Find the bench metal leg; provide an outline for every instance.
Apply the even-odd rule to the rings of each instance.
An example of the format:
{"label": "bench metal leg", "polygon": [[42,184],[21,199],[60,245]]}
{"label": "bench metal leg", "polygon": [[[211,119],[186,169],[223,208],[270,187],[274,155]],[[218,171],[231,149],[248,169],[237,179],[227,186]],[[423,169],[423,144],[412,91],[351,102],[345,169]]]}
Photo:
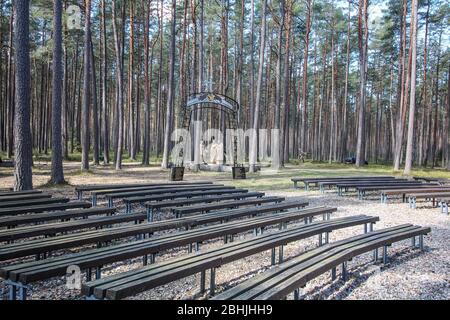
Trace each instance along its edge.
{"label": "bench metal leg", "polygon": [[416,237],[415,236],[411,238],[411,245],[414,249],[416,246]]}
{"label": "bench metal leg", "polygon": [[97,196],[96,195],[92,195],[92,205],[93,207],[97,206]]}
{"label": "bench metal leg", "polygon": [[322,233],[318,235],[319,239],[319,246],[320,248],[323,244],[323,234]]}
{"label": "bench metal leg", "polygon": [[388,253],[387,255],[388,250],[388,246],[384,246],[383,249],[383,264],[387,264],[388,262]]}
{"label": "bench metal leg", "polygon": [[425,236],[421,235],[420,234],[419,241],[419,246],[421,251],[425,250],[424,249],[424,244],[423,237]]}
{"label": "bench metal leg", "polygon": [[329,242],[329,237],[330,233],[328,232],[326,232],[325,235],[325,244],[328,244]]}
{"label": "bench metal leg", "polygon": [[17,300],[17,290],[16,286],[11,284],[9,289],[9,297],[8,297],[10,301],[14,301]]}
{"label": "bench metal leg", "polygon": [[374,249],[373,254],[373,258],[375,263],[379,262],[378,261],[378,248],[376,249]]}
{"label": "bench metal leg", "polygon": [[272,249],[271,250],[271,264],[273,267],[276,263],[276,257],[275,259],[276,253],[276,249],[274,248]]}
{"label": "bench metal leg", "polygon": [[284,246],[280,246],[279,249],[279,260],[278,262],[279,264],[283,263],[284,255]]}
{"label": "bench metal leg", "polygon": [[102,268],[101,267],[97,267],[96,270],[95,275],[96,273],[96,277],[97,281],[99,279],[101,279],[101,272]]}
{"label": "bench metal leg", "polygon": [[201,271],[200,276],[200,293],[203,294],[204,294],[206,285],[206,271]]}
{"label": "bench metal leg", "polygon": [[149,222],[153,222],[154,217],[153,216],[153,208],[148,208],[147,211],[147,221]]}
{"label": "bench metal leg", "polygon": [[299,288],[295,290],[294,291],[294,300],[299,301],[297,300],[301,300],[303,288]]}
{"label": "bench metal leg", "polygon": [[342,279],[345,283],[346,282],[348,277],[347,270],[347,262],[343,262],[345,263],[342,263]]}
{"label": "bench metal leg", "polygon": [[195,245],[195,251],[198,252],[200,251],[200,247],[201,243],[199,242],[198,241]]}
{"label": "bench metal leg", "polygon": [[336,268],[337,267],[333,268],[332,267],[331,273],[331,277],[333,282],[336,278],[336,270],[337,272]]}
{"label": "bench metal leg", "polygon": [[87,280],[85,281],[89,282],[92,281],[92,269],[90,268],[88,268],[86,272],[86,278]]}
{"label": "bench metal leg", "polygon": [[210,294],[212,297],[215,293],[215,280],[216,272],[216,268],[211,268],[210,275]]}

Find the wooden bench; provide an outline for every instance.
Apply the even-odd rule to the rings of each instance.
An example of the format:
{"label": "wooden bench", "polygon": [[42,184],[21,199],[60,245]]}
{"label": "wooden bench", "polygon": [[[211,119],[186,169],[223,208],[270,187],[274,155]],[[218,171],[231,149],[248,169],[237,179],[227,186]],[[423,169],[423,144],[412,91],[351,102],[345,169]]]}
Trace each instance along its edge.
{"label": "wooden bench", "polygon": [[82,286],[82,294],[97,299],[105,299],[116,300],[125,298],[186,277],[197,273],[201,273],[200,291],[205,292],[205,276],[206,270],[211,269],[210,284],[210,294],[214,295],[216,269],[221,266],[267,250],[272,252],[272,264],[275,264],[275,248],[279,247],[279,264],[284,260],[283,246],[296,241],[316,236],[323,240],[323,235],[339,229],[361,225],[373,224],[378,221],[377,217],[358,216],[318,222],[289,229],[284,229],[275,233],[263,235],[244,241],[229,243],[218,248],[188,256],[151,265],[143,268],[86,283]]}
{"label": "wooden bench", "polygon": [[417,207],[417,199],[426,199],[424,200],[430,199],[432,202],[434,208],[436,205],[436,199],[450,197],[450,190],[447,191],[435,192],[422,193],[418,193],[414,192],[415,193],[407,194],[406,197],[408,198],[408,202],[410,206],[410,208],[416,209]]}
{"label": "wooden bench", "polygon": [[21,201],[25,201],[39,199],[47,199],[52,197],[52,195],[51,194],[43,193],[34,193],[36,194],[22,195],[16,195],[6,196],[0,197],[0,204],[5,203],[3,202]]}
{"label": "wooden bench", "polygon": [[148,221],[153,223],[155,213],[164,208],[189,206],[193,204],[218,202],[226,200],[236,200],[254,198],[262,198],[265,194],[261,192],[246,192],[244,193],[237,193],[221,195],[214,196],[198,197],[191,198],[187,199],[181,199],[161,201],[149,202],[145,204],[147,211]]}
{"label": "wooden bench", "polygon": [[371,178],[380,179],[395,179],[395,177],[389,176],[364,176],[356,177],[358,176],[354,177],[341,177],[313,178],[292,178],[291,180],[294,184],[294,188],[298,188],[298,182],[303,182],[305,186],[305,191],[308,191],[310,187],[309,185],[312,184],[318,185],[316,184],[322,181],[339,181],[352,180],[356,180],[373,179]]}
{"label": "wooden bench", "polygon": [[357,190],[356,191],[359,199],[363,199],[367,192],[373,192],[390,189],[395,189],[411,187],[415,187],[425,185],[417,182],[411,182],[406,182],[384,183],[380,184],[376,183],[354,184],[338,184],[337,186],[338,190],[338,194],[342,196],[343,195],[343,191],[347,191],[351,189]]}
{"label": "wooden bench", "polygon": [[235,187],[230,186],[216,185],[207,185],[203,186],[199,186],[193,187],[189,186],[185,187],[179,187],[171,189],[160,189],[146,190],[130,192],[107,194],[105,196],[108,202],[108,206],[113,206],[114,199],[123,199],[131,197],[141,197],[158,195],[165,194],[174,194],[186,192],[206,192],[206,191],[210,192],[214,191],[221,192],[225,190],[235,190]]}
{"label": "wooden bench", "polygon": [[[80,186],[76,187],[75,190],[78,199],[81,200],[84,192],[89,192],[103,190],[121,189],[126,188],[141,187],[156,186],[179,185],[186,185],[193,184],[190,182],[176,182],[172,183],[148,183],[126,184],[108,184],[98,185]],[[204,181],[192,182],[198,184],[212,184],[212,182]]]}
{"label": "wooden bench", "polygon": [[144,196],[140,196],[125,198],[121,200],[125,203],[127,213],[132,210],[132,205],[138,203],[143,204],[147,202],[151,202],[171,200],[180,199],[184,198],[189,199],[197,197],[201,197],[223,195],[227,195],[247,193],[249,191],[245,189],[219,189],[221,190],[199,191],[190,191],[175,193],[166,193],[158,195]]}
{"label": "wooden bench", "polygon": [[101,228],[105,226],[112,226],[112,225],[136,221],[141,222],[147,219],[146,213],[134,213],[132,214],[121,214],[113,216],[109,216],[92,218],[58,223],[30,226],[4,230],[0,230],[0,241],[6,241],[10,243],[22,239],[43,236],[54,236],[63,233],[95,228]]}
{"label": "wooden bench", "polygon": [[[194,187],[205,187],[205,184],[198,184],[182,185],[181,187],[178,185],[172,185],[167,185],[150,186],[138,187],[127,188],[115,189],[111,189],[96,191],[91,192],[92,203],[93,207],[97,205],[98,198],[101,196],[108,195],[119,194],[129,192],[143,191],[158,190],[167,190],[167,192],[171,192],[174,189],[184,188],[188,189]],[[224,186],[221,184],[214,184],[214,186]]]}
{"label": "wooden bench", "polygon": [[256,276],[216,296],[212,300],[281,300],[294,291],[294,299],[298,300],[300,296],[300,288],[304,287],[307,282],[331,270],[332,280],[336,279],[336,268],[342,264],[341,276],[344,282],[348,277],[348,268],[347,263],[355,257],[368,252],[374,251],[374,261],[378,262],[378,249],[383,247],[383,263],[387,264],[387,248],[394,243],[411,238],[414,249],[417,236],[419,239],[419,247],[423,252],[423,236],[431,232],[431,229],[410,225],[403,225],[396,227],[380,230],[332,243],[307,252]]}
{"label": "wooden bench", "polygon": [[15,196],[24,195],[38,194],[43,193],[42,191],[38,190],[30,190],[26,191],[17,191],[1,192],[0,194],[0,198],[3,197]]}
{"label": "wooden bench", "polygon": [[250,206],[254,206],[271,203],[278,203],[283,202],[286,198],[278,197],[264,197],[260,198],[245,200],[236,200],[223,202],[219,202],[211,204],[203,204],[194,206],[182,207],[169,207],[168,210],[175,214],[176,218],[180,217],[187,214],[198,213],[204,213],[216,210],[227,209],[236,209],[240,207]]}
{"label": "wooden bench", "polygon": [[[160,251],[194,243],[198,244],[204,239],[210,239],[233,234],[256,228],[262,228],[272,225],[283,224],[284,228],[287,222],[304,219],[325,212],[329,213],[335,211],[335,208],[327,208],[321,207],[315,212],[311,209],[303,211],[282,213],[264,217],[255,218],[225,225],[217,225],[159,237],[81,252],[38,261],[30,262],[7,266],[0,268],[0,275],[11,287],[11,297],[15,297],[16,289],[20,288],[22,298],[26,297],[27,285],[37,281],[47,280],[53,277],[65,275],[68,267],[76,265],[83,270],[87,270],[89,280],[92,275],[92,268],[96,268],[96,277],[101,278],[101,267],[107,264],[143,256],[145,266],[148,262],[148,256]],[[290,239],[316,235],[320,231],[324,234],[334,230],[357,225],[375,223],[379,218],[361,216],[357,218],[351,218],[335,219],[331,224],[329,219],[315,225],[314,233],[308,228],[302,235],[281,234],[279,243],[284,243]]]}
{"label": "wooden bench", "polygon": [[395,189],[385,190],[381,192],[381,203],[387,203],[390,196],[401,196],[404,203],[407,199],[406,195],[409,193],[427,193],[444,191],[448,190],[450,193],[450,187],[446,187],[426,186],[420,186],[418,187],[410,187],[398,189]]}
{"label": "wooden bench", "polygon": [[27,215],[16,216],[6,217],[0,217],[0,227],[6,227],[11,228],[23,225],[34,224],[40,224],[49,222],[54,221],[66,221],[71,219],[82,218],[86,218],[91,216],[104,215],[111,215],[116,212],[116,208],[101,208],[97,207],[95,208],[75,210],[59,211],[55,211],[48,213],[42,213]]}
{"label": "wooden bench", "polygon": [[0,261],[4,261],[19,258],[36,255],[39,260],[41,255],[46,256],[53,251],[72,248],[84,245],[93,244],[100,244],[116,240],[134,236],[138,238],[144,237],[155,232],[179,228],[182,227],[189,228],[195,225],[204,224],[215,222],[225,222],[231,219],[246,217],[266,213],[272,213],[294,208],[302,208],[309,203],[297,201],[292,201],[274,205],[262,206],[245,210],[232,210],[225,212],[216,212],[208,215],[192,216],[191,219],[173,219],[156,223],[148,223],[140,225],[124,226],[101,230],[88,231],[51,238],[31,240],[24,242],[2,245],[0,248]]}
{"label": "wooden bench", "polygon": [[[376,179],[362,180],[364,179],[358,180],[347,180],[343,182],[344,181],[328,181],[318,182],[317,184],[319,188],[319,189],[323,194],[325,191],[325,186],[332,190],[332,187],[335,187],[340,184],[379,184],[394,183],[405,182],[409,180],[403,179],[397,179],[393,178],[391,179]],[[338,194],[340,195],[339,193],[340,189],[338,189]]]}
{"label": "wooden bench", "polygon": [[7,209],[9,208],[13,210],[17,208],[18,209],[25,207],[35,206],[40,205],[47,205],[60,204],[67,203],[71,200],[67,198],[46,198],[42,199],[38,199],[15,201],[0,202],[0,210]]}
{"label": "wooden bench", "polygon": [[87,202],[70,202],[66,203],[61,203],[46,205],[41,205],[26,207],[22,207],[10,209],[0,209],[0,217],[7,216],[11,216],[23,214],[27,214],[47,212],[53,211],[64,210],[84,208],[90,208],[91,204]]}

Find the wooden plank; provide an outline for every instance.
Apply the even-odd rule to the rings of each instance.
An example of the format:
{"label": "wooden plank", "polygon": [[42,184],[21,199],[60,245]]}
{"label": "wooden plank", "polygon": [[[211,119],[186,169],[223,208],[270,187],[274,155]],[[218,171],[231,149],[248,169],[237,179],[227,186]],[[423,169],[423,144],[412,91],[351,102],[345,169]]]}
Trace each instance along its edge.
{"label": "wooden plank", "polygon": [[115,189],[130,188],[135,187],[158,186],[166,186],[170,185],[175,186],[179,185],[202,184],[213,184],[213,182],[209,181],[197,181],[195,182],[183,182],[171,183],[167,182],[161,183],[147,183],[125,184],[110,184],[96,185],[82,186],[78,186],[74,189],[77,191],[93,191],[98,190]]}
{"label": "wooden plank", "polygon": [[207,186],[190,187],[192,186],[183,187],[172,189],[158,189],[138,191],[132,192],[128,192],[113,194],[106,194],[105,197],[109,199],[125,198],[130,197],[147,196],[163,194],[173,194],[185,192],[190,191],[194,192],[197,191],[202,191],[213,190],[217,191],[224,190],[231,190],[236,188],[229,186],[225,186],[205,185]]}
{"label": "wooden plank", "polygon": [[260,198],[248,200],[228,201],[224,202],[220,202],[209,204],[203,204],[199,206],[177,207],[171,207],[167,208],[178,216],[186,214],[204,212],[212,211],[222,209],[230,209],[237,208],[245,206],[249,206],[258,205],[277,202],[281,202],[285,200],[285,198],[279,197],[268,197],[264,198]]}
{"label": "wooden plank", "polygon": [[251,198],[258,197],[263,197],[266,193],[258,192],[249,192],[245,193],[241,193],[213,196],[199,197],[186,199],[172,200],[163,201],[155,202],[149,202],[144,205],[148,208],[155,209],[167,208],[172,207],[179,207],[186,206],[194,204],[205,203],[219,202],[225,200],[235,200]]}
{"label": "wooden plank", "polygon": [[0,193],[0,197],[16,196],[21,195],[27,195],[43,193],[42,191],[38,190],[29,190],[27,191],[16,191],[2,192]]}
{"label": "wooden plank", "polygon": [[24,227],[7,230],[0,230],[0,241],[14,241],[33,237],[51,235],[55,235],[60,233],[100,227],[135,221],[144,221],[147,217],[146,213],[135,213],[131,214],[122,214],[110,217],[105,217],[85,219],[66,222]]}
{"label": "wooden plank", "polygon": [[68,203],[59,204],[43,205],[33,206],[29,207],[25,207],[10,209],[0,209],[0,217],[5,216],[10,216],[23,214],[30,213],[38,213],[54,211],[60,210],[64,210],[82,208],[90,208],[92,204],[85,202],[70,202]]}
{"label": "wooden plank", "polygon": [[177,199],[184,198],[190,198],[202,196],[218,195],[231,194],[239,194],[243,193],[248,192],[248,190],[242,189],[228,189],[224,190],[199,191],[188,192],[174,193],[159,194],[161,195],[146,196],[132,197],[122,199],[124,203],[132,204],[133,203],[140,203],[156,201],[161,201]]}
{"label": "wooden plank", "polygon": [[0,197],[0,204],[4,202],[19,201],[25,200],[23,201],[29,200],[40,199],[51,198],[52,196],[51,194],[43,193],[34,193],[36,194],[20,195],[8,196]]}
{"label": "wooden plank", "polygon": [[42,199],[38,199],[26,200],[6,202],[0,202],[0,210],[4,209],[11,208],[11,210],[20,209],[20,208],[33,206],[40,205],[48,205],[61,203],[67,203],[71,200],[67,198],[46,198]]}
{"label": "wooden plank", "polygon": [[43,223],[52,221],[72,219],[89,217],[90,216],[114,214],[116,212],[116,208],[102,208],[96,207],[96,208],[76,210],[59,211],[48,213],[44,213],[28,215],[17,216],[7,217],[0,217],[0,227],[12,227],[29,224],[38,223]]}

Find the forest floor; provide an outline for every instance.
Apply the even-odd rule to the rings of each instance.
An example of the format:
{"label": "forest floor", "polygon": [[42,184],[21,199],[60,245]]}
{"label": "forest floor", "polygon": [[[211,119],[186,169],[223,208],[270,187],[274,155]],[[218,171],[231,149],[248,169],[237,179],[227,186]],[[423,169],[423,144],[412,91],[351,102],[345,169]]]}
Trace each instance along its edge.
{"label": "forest floor", "polygon": [[[209,180],[257,191],[263,191],[268,195],[284,196],[293,199],[307,199],[311,206],[329,205],[339,209],[334,218],[360,214],[379,216],[381,221],[376,224],[375,229],[407,223],[431,227],[433,232],[425,238],[425,253],[411,248],[409,240],[393,245],[389,250],[389,262],[386,266],[372,263],[372,254],[361,255],[349,263],[350,278],[345,284],[341,280],[331,281],[329,273],[310,281],[303,291],[304,299],[450,299],[450,218],[424,202],[416,211],[399,200],[392,199],[389,204],[381,204],[377,195],[363,201],[357,200],[356,195],[337,196],[332,190],[322,194],[317,191],[306,192],[301,189],[293,190],[290,178],[302,176],[314,177],[371,174],[394,174],[390,167],[380,166],[371,166],[361,169],[357,169],[351,166],[306,163],[298,165],[291,165],[279,172],[264,170],[258,174],[251,174],[246,181],[232,181],[229,173],[219,173],[203,172],[195,174],[188,172],[185,176],[185,181]],[[41,162],[34,165],[34,183],[36,188],[44,189],[55,194],[74,198],[74,186],[90,184],[119,183],[134,183],[154,181],[167,181],[168,173],[155,166],[144,168],[136,164],[126,164],[121,172],[117,172],[111,167],[93,167],[89,173],[79,173],[79,163],[65,163],[65,172],[68,183],[66,186],[51,187],[47,185],[50,175],[50,163]],[[269,268],[270,264],[270,252],[264,252],[218,268],[216,280],[219,292],[235,285]],[[157,288],[133,297],[133,299],[202,299],[206,297],[198,295],[199,276],[195,275]],[[34,284],[31,299],[80,299],[79,292],[66,290],[64,277]],[[315,237],[290,244],[285,249],[285,257],[290,258],[318,245]],[[141,259],[134,259],[105,267],[104,276],[139,268],[142,264]],[[330,236],[330,242],[362,233],[362,227],[355,227],[333,232]],[[13,178],[11,169],[0,168],[0,189],[12,186]],[[450,177],[449,173],[442,170],[413,171],[414,176]],[[187,253],[186,247],[166,252],[157,257],[157,261],[164,261]],[[222,242],[218,239],[202,244],[202,250],[220,246]],[[242,239],[252,237],[251,233],[239,237]],[[85,247],[75,250],[85,250],[89,248]],[[274,233],[276,228],[267,230]],[[119,202],[119,210],[124,208]]]}

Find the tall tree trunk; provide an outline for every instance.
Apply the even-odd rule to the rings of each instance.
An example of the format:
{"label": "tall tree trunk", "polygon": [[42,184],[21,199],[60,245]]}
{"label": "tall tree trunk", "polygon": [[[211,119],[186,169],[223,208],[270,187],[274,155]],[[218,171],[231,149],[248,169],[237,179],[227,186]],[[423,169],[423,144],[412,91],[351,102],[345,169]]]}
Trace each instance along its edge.
{"label": "tall tree trunk", "polygon": [[92,112],[92,127],[93,131],[92,135],[93,145],[93,155],[94,165],[99,165],[99,115],[98,108],[97,85],[97,77],[95,61],[93,45],[91,40],[91,64],[92,94],[92,101],[93,105]]}
{"label": "tall tree trunk", "polygon": [[124,127],[123,100],[123,81],[122,83],[123,75],[122,60],[120,40],[119,37],[116,16],[116,0],[112,0],[112,10],[113,28],[115,49],[116,63],[116,73],[117,91],[118,89],[117,98],[117,105],[118,109],[117,116],[117,137],[116,160],[116,170],[121,170],[122,168],[123,137]]}
{"label": "tall tree trunk", "polygon": [[15,88],[16,86],[14,135],[15,139],[15,169],[14,171],[15,181],[14,190],[29,190],[33,188],[32,181],[32,146],[30,122],[30,73],[29,28],[29,6],[30,2],[27,0],[15,0],[15,15],[16,19],[15,28],[14,42],[16,69]]}
{"label": "tall tree trunk", "polygon": [[311,16],[313,8],[312,9],[311,0],[307,0],[306,5],[306,23],[305,40],[305,44],[303,62],[303,74],[302,97],[302,121],[301,126],[302,130],[300,148],[303,152],[307,152],[308,147],[307,143],[308,139],[308,70],[309,48],[309,43],[311,28]]}
{"label": "tall tree trunk", "polygon": [[252,139],[250,147],[251,148],[250,157],[250,172],[255,172],[256,170],[257,159],[258,143],[258,138],[257,131],[259,127],[259,118],[261,98],[261,90],[263,79],[264,62],[265,50],[266,26],[266,14],[267,0],[263,0],[262,14],[261,33],[260,45],[259,60],[259,64],[257,84],[255,105],[253,123],[253,128],[255,131],[252,135]]}
{"label": "tall tree trunk", "polygon": [[176,0],[172,0],[172,14],[171,35],[171,39],[169,53],[169,68],[168,91],[165,128],[164,133],[164,147],[162,163],[162,169],[168,169],[169,165],[170,140],[171,130],[173,127],[173,120],[175,80],[174,78],[175,56],[175,48],[176,26]]}
{"label": "tall tree trunk", "polygon": [[[277,60],[275,74],[275,104],[274,127],[275,130],[281,130],[281,83],[282,61],[282,49],[285,20],[286,15],[285,12],[285,0],[280,0],[280,12],[281,20],[279,24],[278,38],[277,49]],[[284,139],[281,141],[274,141],[271,143],[276,143],[279,145],[279,149],[277,153],[272,155],[272,160],[273,166],[277,169],[281,167],[284,162],[283,151]],[[279,138],[283,137],[280,134]]]}
{"label": "tall tree trunk", "polygon": [[416,94],[415,96],[416,88],[416,68],[417,46],[416,44],[417,40],[417,26],[418,12],[417,14],[418,6],[418,0],[412,0],[411,27],[411,37],[410,50],[412,58],[411,61],[412,64],[410,69],[411,71],[411,83],[410,106],[409,115],[408,134],[406,154],[405,167],[404,174],[408,176],[411,172],[413,160],[414,127],[415,121],[415,102]]}
{"label": "tall tree trunk", "polygon": [[89,136],[90,138],[89,129],[89,121],[91,97],[91,0],[85,0],[85,35],[84,42],[85,46],[84,53],[84,67],[83,90],[82,122],[82,133],[81,137],[82,143],[82,170],[89,170],[89,157],[90,145]]}
{"label": "tall tree trunk", "polygon": [[101,19],[101,32],[102,64],[102,106],[101,106],[104,119],[102,123],[103,149],[103,164],[108,165],[110,161],[109,152],[110,148],[109,137],[109,127],[108,123],[109,119],[109,115],[107,103],[108,85],[107,87],[108,77],[107,37],[106,24],[106,5],[105,0],[101,0],[101,8],[102,12]]}
{"label": "tall tree trunk", "polygon": [[63,78],[62,45],[62,0],[55,0],[54,3],[53,40],[53,59],[52,108],[52,159],[51,180],[53,184],[60,184],[64,182],[63,163],[62,140],[61,128],[62,126],[62,84]]}
{"label": "tall tree trunk", "polygon": [[358,30],[358,35],[360,74],[360,92],[359,109],[358,132],[356,156],[356,166],[360,167],[365,164],[365,126],[366,92],[367,67],[368,39],[368,0],[359,0]]}

